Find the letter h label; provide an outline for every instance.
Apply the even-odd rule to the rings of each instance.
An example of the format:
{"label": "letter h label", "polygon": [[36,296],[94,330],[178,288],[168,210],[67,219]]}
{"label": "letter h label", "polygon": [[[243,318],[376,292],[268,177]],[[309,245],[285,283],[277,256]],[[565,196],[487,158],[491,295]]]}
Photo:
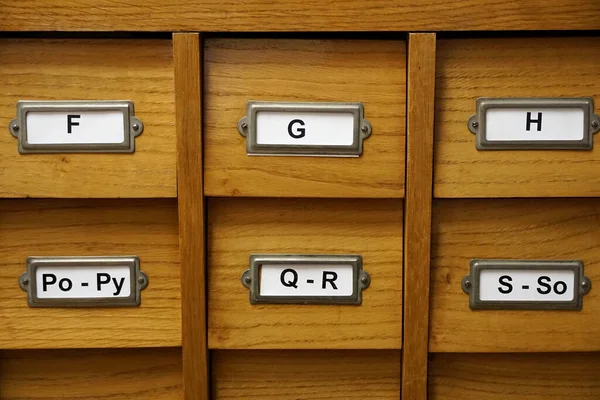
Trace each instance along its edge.
{"label": "letter h label", "polygon": [[537,130],[539,133],[542,129],[542,112],[538,112],[537,119],[532,119],[531,116],[531,112],[527,112],[526,126],[526,130],[529,131],[531,130],[531,124],[533,123],[537,125]]}

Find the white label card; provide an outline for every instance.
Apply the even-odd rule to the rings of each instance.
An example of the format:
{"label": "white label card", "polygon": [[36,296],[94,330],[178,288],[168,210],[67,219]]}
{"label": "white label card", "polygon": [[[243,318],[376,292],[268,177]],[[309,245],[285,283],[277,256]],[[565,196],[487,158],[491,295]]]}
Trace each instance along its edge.
{"label": "white label card", "polygon": [[256,113],[256,139],[258,145],[308,145],[331,146],[349,146],[354,143],[355,117],[352,113],[300,112],[260,111]]}
{"label": "white label card", "polygon": [[498,142],[507,141],[576,141],[584,139],[585,125],[584,127],[585,116],[584,109],[575,107],[549,108],[492,108],[486,109],[486,140]]}
{"label": "white label card", "polygon": [[265,264],[260,267],[260,296],[352,296],[354,284],[353,268],[352,264],[294,264],[287,263],[283,264]]}
{"label": "white label card", "polygon": [[125,116],[123,112],[118,110],[103,110],[101,111],[28,111],[26,115],[27,133],[27,143],[32,144],[117,144],[125,142]]}
{"label": "white label card", "polygon": [[76,266],[70,267],[39,266],[36,270],[36,294],[38,298],[43,299],[111,298],[129,297],[131,293],[131,267],[126,266],[102,266],[96,267],[86,266],[80,267]]}
{"label": "white label card", "polygon": [[570,301],[575,298],[575,274],[573,270],[546,270],[484,269],[480,271],[479,282],[479,296],[481,301],[520,301],[542,302],[554,301],[561,302]]}

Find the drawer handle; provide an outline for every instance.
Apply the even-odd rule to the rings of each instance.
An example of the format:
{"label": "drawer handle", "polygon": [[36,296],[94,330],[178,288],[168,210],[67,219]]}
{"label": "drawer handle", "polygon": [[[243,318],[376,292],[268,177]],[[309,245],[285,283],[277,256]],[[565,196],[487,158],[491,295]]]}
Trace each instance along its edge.
{"label": "drawer handle", "polygon": [[27,293],[29,307],[110,307],[139,306],[141,302],[141,293],[148,285],[148,276],[140,270],[140,261],[138,256],[109,256],[105,257],[27,257],[27,270],[20,276],[19,285]]}
{"label": "drawer handle", "polygon": [[238,130],[241,135],[246,138],[246,150],[248,155],[297,156],[340,157],[359,157],[363,150],[363,140],[369,137],[373,131],[371,125],[364,117],[364,107],[362,103],[296,103],[249,101],[247,105],[246,116],[240,119],[238,123]]}
{"label": "drawer handle", "polygon": [[250,290],[250,304],[335,304],[358,305],[362,304],[362,291],[369,287],[371,280],[369,274],[362,269],[362,257],[357,255],[251,255],[249,269],[244,272],[241,278],[243,285]]}
{"label": "drawer handle", "polygon": [[591,290],[591,280],[584,275],[584,263],[579,260],[557,261],[523,260],[493,260],[473,259],[470,264],[470,273],[462,281],[462,290],[469,295],[469,307],[474,310],[484,309],[503,310],[581,310],[583,305],[583,296]]}
{"label": "drawer handle", "polygon": [[10,133],[18,139],[18,150],[20,154],[37,153],[135,153],[135,138],[141,134],[144,128],[143,124],[134,114],[134,105],[132,101],[18,101],[17,106],[17,117],[10,122],[9,129]]}
{"label": "drawer handle", "polygon": [[593,134],[600,130],[600,118],[594,112],[594,102],[592,98],[479,98],[476,103],[476,114],[472,115],[468,122],[468,129],[476,135],[476,149],[481,150],[525,150],[529,149],[548,150],[591,150],[593,146]]}

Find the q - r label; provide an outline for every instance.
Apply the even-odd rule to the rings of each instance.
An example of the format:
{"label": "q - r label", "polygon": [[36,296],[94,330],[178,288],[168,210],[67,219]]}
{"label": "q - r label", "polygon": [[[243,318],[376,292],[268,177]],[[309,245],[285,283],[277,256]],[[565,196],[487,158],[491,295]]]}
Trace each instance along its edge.
{"label": "q - r label", "polygon": [[261,266],[260,281],[260,292],[261,296],[352,296],[354,285],[353,265],[333,264],[329,265],[325,264],[266,264]]}

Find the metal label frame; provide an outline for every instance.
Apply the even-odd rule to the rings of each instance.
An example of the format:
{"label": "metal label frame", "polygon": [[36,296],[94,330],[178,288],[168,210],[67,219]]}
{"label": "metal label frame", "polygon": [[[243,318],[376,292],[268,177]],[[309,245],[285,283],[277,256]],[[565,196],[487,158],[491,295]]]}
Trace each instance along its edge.
{"label": "metal label frame", "polygon": [[[246,138],[246,150],[248,155],[277,156],[306,156],[329,157],[359,157],[363,150],[363,140],[369,137],[372,132],[371,124],[364,117],[364,107],[362,103],[329,103],[307,102],[308,103],[248,101],[247,106],[247,115],[238,121],[238,132]],[[257,144],[257,115],[260,111],[319,113],[353,113],[354,121],[353,143],[347,146],[333,145],[296,145],[274,144]]]}
{"label": "metal label frame", "polygon": [[[557,261],[553,260],[511,260],[489,259],[475,259],[470,261],[470,274],[462,279],[462,290],[469,295],[469,305],[472,310],[569,310],[578,311],[582,309],[583,303],[583,296],[591,290],[591,280],[584,275],[584,261],[576,260]],[[570,301],[498,301],[488,300],[484,301],[480,299],[480,276],[482,270],[555,270],[559,271],[570,270],[574,272],[574,298]]]}
{"label": "metal label frame", "polygon": [[[371,280],[369,274],[362,269],[362,257],[358,255],[258,255],[254,254],[250,256],[249,269],[244,272],[241,278],[243,285],[249,289],[250,301],[251,304],[333,304],[360,305],[362,302],[362,291],[368,288]],[[329,264],[352,265],[354,278],[352,295],[348,296],[262,296],[260,293],[260,268],[266,264]]]}
{"label": "metal label frame", "polygon": [[[28,257],[26,263],[27,269],[19,279],[19,285],[27,294],[29,307],[114,307],[137,306],[141,305],[141,291],[147,287],[149,280],[146,274],[140,270],[140,261],[138,256],[108,256],[104,257]],[[37,286],[36,271],[38,267],[58,267],[75,268],[80,266],[98,267],[109,266],[127,266],[130,270],[130,296],[115,298],[37,298]]]}
{"label": "metal label frame", "polygon": [[[542,150],[591,150],[593,146],[593,134],[600,130],[600,118],[594,114],[594,103],[593,98],[478,98],[476,104],[476,113],[469,118],[468,128],[476,137],[476,150],[529,150],[533,149]],[[486,135],[486,113],[488,109],[497,108],[529,108],[581,108],[584,113],[584,131],[582,140],[565,140],[557,141],[553,140],[527,141],[488,141]]]}
{"label": "metal label frame", "polygon": [[[18,148],[19,154],[44,153],[135,153],[135,138],[143,132],[143,123],[134,114],[134,105],[132,101],[26,101],[22,100],[17,103],[17,117],[10,122],[9,129],[10,133],[19,140]],[[123,113],[124,129],[124,141],[120,143],[86,143],[56,144],[32,144],[28,142],[27,129],[27,112],[56,112],[109,111],[119,111]]]}

